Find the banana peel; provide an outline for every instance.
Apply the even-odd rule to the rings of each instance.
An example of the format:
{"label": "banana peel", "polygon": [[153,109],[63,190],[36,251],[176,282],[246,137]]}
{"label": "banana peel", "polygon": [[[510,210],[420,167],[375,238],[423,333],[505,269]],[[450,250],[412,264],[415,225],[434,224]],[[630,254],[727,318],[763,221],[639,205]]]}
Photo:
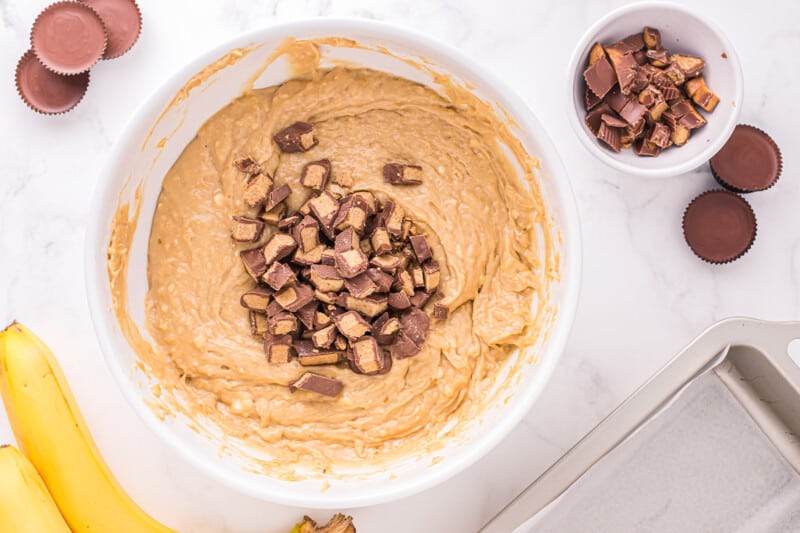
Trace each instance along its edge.
{"label": "banana peel", "polygon": [[74,533],[176,533],[149,516],[125,493],[103,460],[88,430],[57,361],[47,346],[29,330],[15,321],[0,333],[0,391],[17,443],[38,472],[66,522]]}
{"label": "banana peel", "polygon": [[5,445],[0,447],[0,530],[4,533],[71,533],[39,474],[29,460],[13,446]]}

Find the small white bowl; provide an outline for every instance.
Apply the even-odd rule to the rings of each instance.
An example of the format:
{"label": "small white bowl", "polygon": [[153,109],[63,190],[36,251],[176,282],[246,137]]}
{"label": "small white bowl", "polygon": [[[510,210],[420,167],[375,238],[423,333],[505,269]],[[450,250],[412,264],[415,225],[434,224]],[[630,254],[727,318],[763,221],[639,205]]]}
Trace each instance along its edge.
{"label": "small white bowl", "polygon": [[[374,504],[407,496],[444,481],[472,464],[502,440],[529,410],[549,379],[561,355],[575,313],[580,279],[580,240],[577,212],[569,181],[553,142],[522,100],[497,79],[455,50],[423,35],[371,20],[321,18],[276,25],[243,34],[195,59],[174,73],[133,116],[111,151],[100,178],[87,238],[86,279],[90,310],[99,341],[109,367],[123,394],[153,432],[199,469],[220,482],[255,497],[293,506],[341,509]],[[389,464],[368,465],[370,473],[346,479],[317,477],[292,482],[259,474],[256,458],[220,452],[236,444],[211,428],[200,432],[196,423],[181,416],[160,418],[151,407],[160,405],[151,388],[158,383],[138,365],[138,357],[122,332],[122,326],[113,311],[107,264],[110,230],[117,206],[128,202],[141,208],[130,248],[125,294],[131,319],[146,336],[144,300],[147,287],[147,243],[163,176],[209,116],[225,106],[255,79],[256,89],[281,83],[293,74],[286,60],[264,65],[287,38],[305,39],[334,36],[350,38],[376,49],[356,50],[327,45],[319,48],[324,65],[335,59],[346,64],[377,69],[438,88],[434,75],[413,65],[428,65],[434,72],[446,75],[492,105],[505,109],[513,119],[512,130],[530,154],[538,157],[542,167],[536,173],[552,224],[560,275],[541,304],[552,310],[549,325],[529,352],[512,354],[511,358],[528,357],[521,370],[500,383],[504,385],[479,418],[464,422],[462,438],[447,440],[447,447],[433,457],[423,451]],[[213,76],[198,84],[193,76],[214,63]],[[216,62],[228,53],[241,58],[231,64]],[[377,47],[384,47],[397,57],[382,53]],[[191,79],[190,90],[178,92]],[[242,58],[240,47],[252,50]]]}
{"label": "small white bowl", "polygon": [[[602,162],[625,173],[652,178],[670,177],[688,172],[703,164],[719,151],[728,139],[738,121],[743,97],[743,77],[738,57],[732,44],[716,25],[697,13],[677,4],[662,2],[640,2],[614,10],[595,23],[584,35],[576,46],[567,70],[569,93],[567,112],[574,131],[586,148]],[[584,85],[583,73],[585,69],[589,51],[594,43],[609,44],[641,31],[646,25],[661,30],[662,46],[671,52],[684,53],[701,57],[707,62],[703,74],[710,89],[720,97],[720,103],[712,113],[701,112],[709,122],[703,127],[693,131],[688,143],[681,147],[664,150],[658,157],[644,157],[636,155],[633,149],[624,149],[618,154],[605,147],[585,124]]]}

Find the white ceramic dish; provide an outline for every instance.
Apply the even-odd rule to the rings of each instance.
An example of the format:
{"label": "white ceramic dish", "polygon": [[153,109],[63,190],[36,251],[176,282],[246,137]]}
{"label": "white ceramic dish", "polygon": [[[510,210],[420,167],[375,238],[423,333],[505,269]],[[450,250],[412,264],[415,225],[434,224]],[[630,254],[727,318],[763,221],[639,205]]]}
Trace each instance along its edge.
{"label": "white ceramic dish", "polygon": [[[606,164],[625,173],[654,178],[674,176],[688,172],[703,164],[719,151],[731,135],[739,117],[743,95],[743,77],[738,57],[732,44],[717,26],[695,11],[680,5],[662,2],[641,2],[622,7],[609,13],[587,30],[575,48],[567,70],[568,86],[567,115],[578,138],[593,155]],[[590,48],[594,43],[609,44],[634,33],[641,32],[644,26],[660,28],[663,47],[671,52],[702,56],[707,63],[703,74],[710,89],[719,95],[720,102],[712,114],[703,112],[708,122],[704,127],[694,131],[688,143],[681,147],[664,150],[658,157],[639,157],[629,148],[616,153],[603,146],[585,124],[584,89],[583,73]]]}
{"label": "white ceramic dish", "polygon": [[[477,460],[506,436],[530,408],[548,380],[562,352],[575,311],[580,279],[580,249],[577,213],[566,172],[549,137],[523,102],[494,77],[477,67],[454,50],[421,35],[371,21],[343,19],[318,19],[273,26],[243,35],[204,54],[180,70],[135,113],[113,149],[99,183],[87,239],[86,270],[89,303],[97,335],[108,364],[123,394],[151,429],[189,461],[215,479],[252,496],[289,505],[326,508],[343,508],[374,504],[412,494],[447,479]],[[236,97],[278,45],[288,38],[310,38],[342,35],[368,45],[380,45],[403,57],[423,57],[452,78],[473,84],[475,94],[506,109],[520,126],[514,130],[531,154],[539,157],[542,167],[537,173],[554,226],[560,237],[557,251],[561,280],[552,284],[551,303],[558,310],[553,323],[535,350],[540,363],[527,366],[481,419],[471,424],[463,439],[448,445],[438,462],[422,454],[360,479],[336,480],[313,479],[300,482],[281,481],[251,471],[245,458],[220,454],[220,446],[226,439],[207,428],[211,435],[193,431],[183,418],[160,419],[147,404],[158,401],[150,392],[151,379],[136,366],[137,357],[121,332],[113,311],[106,261],[112,219],[118,203],[133,201],[136,186],[143,182],[141,212],[131,248],[128,276],[128,311],[143,333],[147,241],[162,178],[204,121]],[[323,57],[342,59],[433,85],[432,77],[397,59],[376,52],[323,47]],[[188,93],[186,99],[169,108],[161,119],[157,120],[189,78],[231,50],[257,44],[245,58],[221,70]],[[285,81],[289,70],[279,60],[255,81],[256,89]]]}

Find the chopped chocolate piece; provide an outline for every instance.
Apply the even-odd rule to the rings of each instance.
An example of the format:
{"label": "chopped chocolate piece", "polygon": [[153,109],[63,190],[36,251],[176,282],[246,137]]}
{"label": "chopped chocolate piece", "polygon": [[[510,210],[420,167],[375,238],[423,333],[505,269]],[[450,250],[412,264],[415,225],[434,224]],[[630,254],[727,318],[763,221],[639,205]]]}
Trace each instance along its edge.
{"label": "chopped chocolate piece", "polygon": [[234,166],[239,170],[250,175],[255,175],[261,173],[262,171],[260,164],[252,157],[246,157],[237,159],[233,162]]}
{"label": "chopped chocolate piece", "polygon": [[425,341],[428,332],[429,324],[429,319],[426,313],[418,308],[413,308],[401,315],[400,320],[403,333],[418,346],[422,346]]}
{"label": "chopped chocolate piece", "polygon": [[298,326],[296,317],[293,315],[284,311],[268,317],[269,331],[272,335],[278,336],[283,335],[289,335],[298,331]]}
{"label": "chopped chocolate piece", "polygon": [[342,351],[347,349],[348,343],[346,337],[340,334],[337,334],[337,336],[334,342],[334,346],[336,349]]}
{"label": "chopped chocolate piece", "polygon": [[376,286],[375,292],[385,293],[390,291],[393,283],[394,279],[391,275],[376,268],[372,267],[367,269],[366,274]]}
{"label": "chopped chocolate piece", "polygon": [[319,264],[311,266],[310,282],[319,290],[325,292],[338,292],[342,290],[344,286],[344,279],[333,266]]}
{"label": "chopped chocolate piece", "polygon": [[643,33],[643,41],[646,47],[651,50],[661,48],[661,35],[659,30],[649,27],[645,27]]}
{"label": "chopped chocolate piece", "polygon": [[267,308],[267,316],[271,317],[275,315],[284,311],[280,304],[273,299],[270,303]]}
{"label": "chopped chocolate piece", "polygon": [[662,70],[659,74],[654,75],[651,81],[661,92],[665,100],[670,101],[680,96],[680,91],[676,85],[672,81]]}
{"label": "chopped chocolate piece", "polygon": [[634,150],[637,155],[642,156],[650,156],[654,157],[660,154],[661,148],[649,142],[644,138],[640,138],[634,145]]}
{"label": "chopped chocolate piece", "polygon": [[231,236],[234,241],[241,242],[257,242],[260,238],[263,232],[264,224],[262,221],[242,216],[233,216],[232,218],[234,223]]}
{"label": "chopped chocolate piece", "polygon": [[288,335],[275,336],[267,332],[264,336],[264,349],[268,363],[286,363],[290,362],[292,353],[292,338]]}
{"label": "chopped chocolate piece", "polygon": [[271,210],[290,196],[291,192],[291,188],[288,184],[285,184],[273,189],[268,196],[267,201],[264,207],[265,211]]}
{"label": "chopped chocolate piece", "polygon": [[649,77],[645,70],[640,69],[642,68],[637,68],[635,77],[633,82],[631,86],[631,92],[638,94],[640,92],[649,84]]}
{"label": "chopped chocolate piece", "polygon": [[405,292],[402,291],[398,292],[393,292],[389,293],[388,300],[388,305],[392,308],[398,310],[404,310],[410,308],[412,305],[408,295]]}
{"label": "chopped chocolate piece", "polygon": [[301,221],[292,228],[292,235],[299,246],[304,252],[308,252],[319,245],[319,225],[317,221],[310,216],[305,216]]}
{"label": "chopped chocolate piece", "polygon": [[315,196],[309,198],[300,206],[295,214],[301,216],[299,217],[305,216],[311,214],[310,203],[317,197]]}
{"label": "chopped chocolate piece", "polygon": [[604,113],[601,117],[601,121],[605,124],[610,127],[617,128],[623,128],[629,125],[628,123],[609,113]]}
{"label": "chopped chocolate piece", "polygon": [[628,95],[632,84],[635,78],[637,65],[636,61],[630,51],[623,47],[617,47],[613,45],[606,47],[606,52],[614,69],[620,88],[620,92],[624,95]]}
{"label": "chopped chocolate piece", "polygon": [[680,54],[672,54],[669,59],[673,65],[680,70],[685,78],[692,78],[701,74],[704,68],[705,64],[704,60],[702,58]]}
{"label": "chopped chocolate piece", "polygon": [[440,280],[440,268],[437,262],[431,261],[423,265],[423,269],[425,281],[425,291],[432,294],[438,287]]}
{"label": "chopped chocolate piece", "polygon": [[399,238],[402,234],[402,225],[404,217],[403,209],[398,205],[391,201],[387,201],[384,205],[383,210],[383,217],[387,231],[392,235]]}
{"label": "chopped chocolate piece", "polygon": [[295,312],[310,302],[311,302],[314,296],[314,290],[310,287],[304,284],[299,283],[294,286],[289,286],[285,287],[280,291],[274,295],[275,300],[285,309],[291,312]]}
{"label": "chopped chocolate piece", "polygon": [[378,255],[370,259],[370,264],[377,267],[385,272],[393,273],[401,264],[401,260],[398,256],[392,255]]}
{"label": "chopped chocolate piece", "polygon": [[273,187],[273,180],[268,174],[264,173],[251,176],[245,187],[244,195],[244,199],[249,206],[254,207],[258,207],[266,202]]}
{"label": "chopped chocolate piece", "polygon": [[287,231],[291,229],[295,224],[299,223],[303,218],[299,215],[292,215],[287,217],[283,218],[277,222],[277,228],[283,231]]}
{"label": "chopped chocolate piece", "polygon": [[326,292],[318,290],[315,290],[314,297],[321,302],[327,304],[336,304],[338,296],[335,292]]}
{"label": "chopped chocolate piece", "polygon": [[[647,64],[647,56],[645,50],[640,50],[633,53],[633,56],[638,66],[642,67],[640,66]],[[641,69],[637,69],[637,77],[640,72],[646,76]]]}
{"label": "chopped chocolate piece", "polygon": [[317,196],[308,201],[308,205],[310,210],[320,223],[322,229],[328,236],[332,238],[332,225],[336,217],[339,210],[339,202],[329,191],[325,190]]}
{"label": "chopped chocolate piece", "polygon": [[628,102],[619,113],[622,118],[630,124],[633,125],[640,121],[644,116],[647,111],[647,108],[639,103],[636,99],[630,99]]}
{"label": "chopped chocolate piece", "polygon": [[684,73],[677,65],[673,63],[668,66],[663,72],[666,77],[675,84],[676,87],[680,87],[686,80],[686,77]]}
{"label": "chopped chocolate piece", "polygon": [[339,332],[350,340],[354,340],[371,332],[371,325],[363,319],[357,312],[351,310],[334,317],[334,321]]}
{"label": "chopped chocolate piece", "polygon": [[300,183],[304,186],[320,191],[326,188],[331,172],[331,162],[327,159],[321,159],[321,160],[309,162],[303,168],[300,179]]}
{"label": "chopped chocolate piece", "polygon": [[418,265],[412,265],[409,270],[413,283],[415,287],[424,287],[424,273],[422,267]]}
{"label": "chopped chocolate piece", "polygon": [[294,239],[290,235],[279,233],[275,233],[267,242],[263,249],[263,257],[266,265],[269,265],[275,261],[278,261],[290,255],[295,249],[297,245]]}
{"label": "chopped chocolate piece", "polygon": [[391,242],[389,234],[385,227],[375,227],[370,238],[373,249],[376,255],[382,255],[391,252],[393,248]]}
{"label": "chopped chocolate piece", "polygon": [[310,330],[314,328],[315,324],[315,315],[317,311],[319,303],[315,300],[313,300],[307,304],[299,309],[296,313],[297,318],[301,321],[306,328]]}
{"label": "chopped chocolate piece", "polygon": [[587,87],[597,98],[602,99],[617,83],[617,77],[611,65],[604,55],[586,68],[583,74]]}
{"label": "chopped chocolate piece", "polygon": [[402,331],[397,336],[394,342],[390,345],[389,349],[392,357],[396,359],[403,359],[417,355],[420,351],[420,347],[415,343]]}
{"label": "chopped chocolate piece", "polygon": [[636,124],[626,126],[626,134],[630,136],[631,138],[636,139],[640,137],[644,134],[644,129],[646,122],[645,118],[641,118]]}
{"label": "chopped chocolate piece", "polygon": [[598,105],[602,100],[592,91],[586,86],[584,92],[584,99],[585,109],[588,111],[592,109]]}
{"label": "chopped chocolate piece", "polygon": [[263,253],[263,248],[256,248],[254,249],[244,250],[239,253],[244,266],[249,275],[257,282],[267,270],[267,265]]}
{"label": "chopped chocolate piece", "polygon": [[272,263],[264,275],[262,276],[262,280],[273,289],[277,291],[282,289],[286,285],[296,283],[297,279],[291,268],[280,262],[277,261]]}
{"label": "chopped chocolate piece", "polygon": [[338,380],[309,372],[305,372],[300,378],[289,384],[289,388],[292,393],[298,390],[302,390],[319,394],[331,397],[335,397],[339,395],[343,388],[343,384]]}
{"label": "chopped chocolate piece", "polygon": [[375,337],[379,344],[384,345],[388,345],[392,343],[401,329],[401,325],[399,319],[395,317],[391,317],[388,313],[385,313],[373,322],[373,330]]}
{"label": "chopped chocolate piece", "polygon": [[259,218],[268,224],[277,225],[283,220],[282,218],[286,212],[287,209],[285,203],[281,203],[268,210],[264,210],[259,214]]}
{"label": "chopped chocolate piece", "polygon": [[319,311],[316,311],[314,317],[314,328],[318,329],[326,327],[333,322],[331,317],[323,312]]}
{"label": "chopped chocolate piece", "polygon": [[414,307],[418,307],[420,308],[424,306],[430,298],[431,294],[422,290],[418,290],[420,291],[415,291],[414,295],[410,297],[410,301]]}
{"label": "chopped chocolate piece", "polygon": [[606,57],[606,54],[604,49],[600,43],[596,42],[592,47],[589,54],[589,65],[592,65],[598,61]]}
{"label": "chopped chocolate piece", "polygon": [[390,163],[383,166],[383,175],[384,181],[393,185],[417,185],[423,183],[422,167],[418,165],[410,165],[395,163]]}
{"label": "chopped chocolate piece", "polygon": [[620,90],[616,88],[609,92],[604,101],[609,106],[617,113],[620,113],[627,103],[628,105],[629,99],[619,91]]}
{"label": "chopped chocolate piece", "polygon": [[638,99],[639,103],[649,108],[653,106],[661,97],[661,93],[656,87],[652,85],[647,85],[639,94]]}
{"label": "chopped chocolate piece", "polygon": [[301,365],[306,366],[314,366],[335,364],[339,362],[343,359],[343,352],[334,349],[324,348],[315,348],[312,341],[304,340],[296,341],[294,345],[298,353],[298,359]]}
{"label": "chopped chocolate piece", "polygon": [[409,239],[417,259],[421,264],[432,257],[431,251],[426,238],[421,235],[412,235]]}
{"label": "chopped chocolate piece", "polygon": [[685,127],[690,130],[698,128],[704,126],[707,122],[703,116],[690,104],[689,105],[691,109],[678,120],[678,124]]}
{"label": "chopped chocolate piece", "polygon": [[341,231],[351,227],[359,235],[363,234],[369,208],[364,199],[359,196],[350,195],[346,197],[340,202],[338,213],[333,223],[334,230]]}
{"label": "chopped chocolate piece", "polygon": [[320,262],[322,264],[333,266],[335,265],[335,252],[332,248],[326,247],[323,251],[321,255]]}
{"label": "chopped chocolate piece", "polygon": [[708,88],[703,77],[701,76],[689,80],[685,83],[684,88],[688,96],[699,106],[707,112],[713,112],[713,111],[719,102],[719,97]]}
{"label": "chopped chocolate piece", "polygon": [[262,285],[257,285],[257,286],[243,294],[240,299],[240,304],[244,307],[251,310],[265,313],[270,302],[273,292],[270,288]]}
{"label": "chopped chocolate piece", "polygon": [[599,131],[602,115],[609,113],[612,111],[610,107],[607,103],[603,102],[597,107],[588,113],[585,120],[587,126],[595,136]]}
{"label": "chopped chocolate piece", "polygon": [[354,296],[358,298],[364,298],[376,292],[377,286],[368,275],[364,272],[352,278],[344,280],[344,284],[347,290]]}
{"label": "chopped chocolate piece", "polygon": [[298,248],[292,258],[293,263],[301,265],[312,265],[320,263],[325,252],[328,248],[321,244],[307,252],[304,252]]}
{"label": "chopped chocolate piece", "polygon": [[249,319],[250,329],[251,335],[261,337],[268,331],[268,320],[265,315],[251,310],[249,313]]}
{"label": "chopped chocolate piece", "polygon": [[651,49],[646,52],[646,56],[648,59],[650,64],[656,67],[662,68],[667,66],[669,63],[669,55],[667,51],[662,49]]}
{"label": "chopped chocolate piece", "polygon": [[315,146],[318,142],[313,130],[313,126],[309,123],[305,122],[296,122],[275,134],[273,138],[276,143],[282,152],[287,153],[291,153],[304,152]]}
{"label": "chopped chocolate piece", "polygon": [[337,301],[341,307],[345,307],[346,309],[356,311],[370,318],[377,316],[387,310],[388,306],[388,298],[385,296],[374,295],[364,298],[357,298],[347,293],[342,293]]}
{"label": "chopped chocolate piece", "polygon": [[364,254],[368,257],[374,255],[374,251],[372,247],[369,239],[361,239],[359,243],[359,247]]}
{"label": "chopped chocolate piece", "polygon": [[[394,282],[392,288],[396,290],[404,292],[406,295],[411,296],[414,294],[414,284],[410,274],[404,269],[400,269],[395,276]],[[424,274],[424,268],[423,271]]]}
{"label": "chopped chocolate piece", "polygon": [[668,105],[666,101],[661,100],[661,101],[656,102],[656,104],[652,106],[648,112],[648,115],[651,121],[655,122],[660,120],[663,113],[668,109]]}
{"label": "chopped chocolate piece", "polygon": [[624,52],[625,53],[632,53],[641,50],[645,48],[644,38],[643,33],[637,33],[628,36],[621,41],[618,42],[611,45]]}
{"label": "chopped chocolate piece", "polygon": [[351,249],[344,251],[339,251],[339,238],[344,234],[342,233],[337,236],[337,245],[335,251],[335,267],[341,276],[348,279],[354,277],[363,272],[365,272],[369,264],[367,256],[362,252],[360,248]]}
{"label": "chopped chocolate piece", "polygon": [[368,375],[377,374],[384,367],[384,353],[378,344],[375,338],[371,336],[364,336],[352,343],[352,361],[360,373]]}
{"label": "chopped chocolate piece", "polygon": [[330,348],[337,336],[337,331],[335,325],[331,324],[312,333],[312,342],[316,348]]}
{"label": "chopped chocolate piece", "polygon": [[670,136],[670,128],[662,123],[655,123],[651,132],[647,139],[647,143],[651,143],[660,148],[666,148],[671,145]]}
{"label": "chopped chocolate piece", "polygon": [[445,305],[436,303],[434,306],[433,311],[433,318],[439,320],[446,320],[449,316],[449,308]]}
{"label": "chopped chocolate piece", "polygon": [[376,214],[378,207],[378,203],[376,198],[373,193],[369,191],[365,191],[356,191],[352,193],[352,196],[360,197],[365,203],[367,207],[367,215],[372,216]]}
{"label": "chopped chocolate piece", "polygon": [[336,235],[334,245],[334,252],[345,252],[359,248],[358,243],[358,236],[352,228],[348,228]]}
{"label": "chopped chocolate piece", "polygon": [[597,135],[597,138],[604,143],[615,152],[620,152],[622,143],[621,140],[621,133],[619,128],[609,127],[607,123],[603,122]]}

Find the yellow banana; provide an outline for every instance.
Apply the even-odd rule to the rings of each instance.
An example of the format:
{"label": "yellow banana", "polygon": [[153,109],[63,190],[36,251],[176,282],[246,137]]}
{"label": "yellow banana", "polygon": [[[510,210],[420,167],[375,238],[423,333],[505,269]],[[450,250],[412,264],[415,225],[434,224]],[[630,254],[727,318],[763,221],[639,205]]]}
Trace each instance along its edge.
{"label": "yellow banana", "polygon": [[0,392],[18,445],[38,471],[66,521],[74,533],[161,533],[174,532],[156,521],[135,504],[118,483],[100,455],[80,413],[62,372],[52,353],[44,343],[24,326],[15,322],[0,333]]}
{"label": "yellow banana", "polygon": [[14,447],[6,445],[0,447],[0,530],[4,533],[71,533],[41,478],[29,460]]}

